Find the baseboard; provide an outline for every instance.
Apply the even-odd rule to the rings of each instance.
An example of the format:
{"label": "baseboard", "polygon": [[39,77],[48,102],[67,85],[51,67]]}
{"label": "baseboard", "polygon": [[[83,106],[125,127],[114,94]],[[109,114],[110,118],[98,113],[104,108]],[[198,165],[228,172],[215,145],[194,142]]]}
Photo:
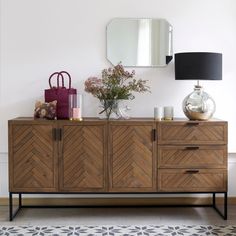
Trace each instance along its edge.
{"label": "baseboard", "polygon": [[[190,205],[196,205],[211,204],[213,200],[209,197],[167,197],[169,198],[163,197],[158,198],[96,198],[98,199],[92,198],[36,198],[23,198],[23,205],[37,205],[41,206],[46,205],[72,205],[93,206],[91,205],[101,206],[105,205],[106,206],[113,205],[117,206],[122,205],[142,205],[146,206],[151,205],[174,205],[178,204],[183,205],[183,204]],[[236,197],[228,197],[228,204],[232,205],[236,205]],[[0,198],[0,205],[4,206],[8,205],[8,198]],[[217,204],[223,204],[223,197],[217,197]],[[17,204],[17,199],[14,199],[15,204]]]}

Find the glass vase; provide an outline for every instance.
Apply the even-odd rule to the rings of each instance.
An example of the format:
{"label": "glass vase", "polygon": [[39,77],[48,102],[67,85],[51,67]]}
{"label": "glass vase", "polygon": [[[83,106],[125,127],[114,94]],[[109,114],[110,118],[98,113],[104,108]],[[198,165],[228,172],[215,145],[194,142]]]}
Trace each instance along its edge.
{"label": "glass vase", "polygon": [[100,119],[129,119],[130,117],[127,111],[131,109],[126,105],[125,106],[125,101],[128,101],[126,100],[116,99],[114,100],[100,100],[100,103],[98,111],[98,115]]}

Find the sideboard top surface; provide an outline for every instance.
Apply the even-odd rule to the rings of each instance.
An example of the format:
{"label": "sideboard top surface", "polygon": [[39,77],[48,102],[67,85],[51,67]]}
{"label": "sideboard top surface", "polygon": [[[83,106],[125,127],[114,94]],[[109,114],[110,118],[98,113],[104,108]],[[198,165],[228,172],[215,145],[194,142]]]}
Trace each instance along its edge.
{"label": "sideboard top surface", "polygon": [[186,118],[174,118],[174,119],[170,121],[164,120],[158,121],[160,120],[155,120],[154,118],[150,117],[133,117],[129,119],[112,119],[108,120],[104,119],[100,119],[96,117],[84,117],[82,121],[78,121],[62,120],[54,120],[38,119],[40,118],[35,119],[34,117],[16,117],[18,118],[10,119],[9,122],[37,122],[47,122],[45,123],[52,122],[67,122],[74,123],[93,122],[99,122],[104,123],[108,122],[111,123],[115,123],[136,122],[151,122],[153,121],[159,123],[169,123],[174,121],[175,122],[187,122],[196,123],[215,122],[225,122],[225,121],[218,119],[214,118],[207,121],[189,120]]}

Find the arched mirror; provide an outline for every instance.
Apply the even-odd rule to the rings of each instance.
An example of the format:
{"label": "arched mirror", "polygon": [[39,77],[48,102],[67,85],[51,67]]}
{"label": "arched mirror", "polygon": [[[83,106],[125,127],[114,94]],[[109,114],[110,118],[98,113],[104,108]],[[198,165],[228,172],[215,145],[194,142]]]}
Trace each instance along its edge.
{"label": "arched mirror", "polygon": [[172,26],[164,19],[138,19],[114,18],[107,26],[107,58],[114,66],[121,61],[123,66],[138,67],[160,67],[165,66],[171,61],[173,52],[172,51]]}

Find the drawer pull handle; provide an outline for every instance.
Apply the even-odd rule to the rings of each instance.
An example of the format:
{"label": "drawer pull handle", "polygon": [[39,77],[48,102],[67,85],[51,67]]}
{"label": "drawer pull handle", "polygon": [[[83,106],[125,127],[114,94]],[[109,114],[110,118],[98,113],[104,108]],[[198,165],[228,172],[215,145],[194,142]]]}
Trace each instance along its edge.
{"label": "drawer pull handle", "polygon": [[197,146],[192,146],[188,147],[185,147],[185,150],[198,150],[200,148]]}
{"label": "drawer pull handle", "polygon": [[199,125],[199,122],[190,122],[192,123],[188,122],[190,123],[185,123],[190,126],[195,126]]}
{"label": "drawer pull handle", "polygon": [[199,170],[186,170],[185,173],[188,174],[194,174],[199,173]]}

